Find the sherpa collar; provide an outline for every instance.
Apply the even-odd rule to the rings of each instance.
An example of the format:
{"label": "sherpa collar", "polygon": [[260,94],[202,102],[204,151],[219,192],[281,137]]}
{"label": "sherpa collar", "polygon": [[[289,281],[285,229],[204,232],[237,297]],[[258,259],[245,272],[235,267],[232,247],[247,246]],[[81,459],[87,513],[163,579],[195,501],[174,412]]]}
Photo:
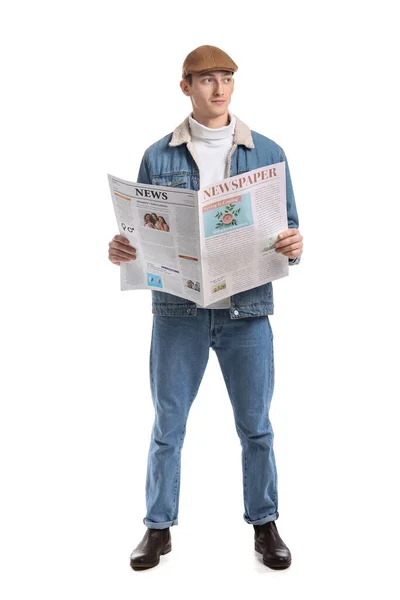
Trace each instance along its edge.
{"label": "sherpa collar", "polygon": [[[252,139],[251,132],[248,126],[244,123],[235,115],[236,119],[236,123],[233,138],[233,143],[240,145],[244,145],[250,149],[255,147]],[[178,146],[182,144],[191,142],[191,136],[189,122],[189,115],[185,119],[173,132],[171,140],[168,145],[171,146]]]}

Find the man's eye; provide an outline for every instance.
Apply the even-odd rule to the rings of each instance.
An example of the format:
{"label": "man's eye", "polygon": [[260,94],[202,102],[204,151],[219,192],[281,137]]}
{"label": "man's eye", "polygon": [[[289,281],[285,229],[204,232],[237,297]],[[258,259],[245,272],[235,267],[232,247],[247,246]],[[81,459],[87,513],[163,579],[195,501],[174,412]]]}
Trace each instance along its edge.
{"label": "man's eye", "polygon": [[[230,83],[232,82],[232,78],[230,77],[226,78],[225,77],[225,82]],[[202,81],[206,82],[212,82],[213,80],[213,78],[207,78]]]}

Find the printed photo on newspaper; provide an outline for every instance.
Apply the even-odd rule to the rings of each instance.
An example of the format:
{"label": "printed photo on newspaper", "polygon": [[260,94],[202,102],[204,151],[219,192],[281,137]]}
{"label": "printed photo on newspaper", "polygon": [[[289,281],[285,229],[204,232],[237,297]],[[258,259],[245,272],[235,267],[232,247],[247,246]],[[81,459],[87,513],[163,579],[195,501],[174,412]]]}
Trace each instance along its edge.
{"label": "printed photo on newspaper", "polygon": [[167,292],[191,300],[203,308],[232,295],[289,275],[288,259],[283,254],[275,252],[274,247],[278,234],[287,228],[285,162],[280,162],[237,175],[196,191],[184,188],[142,184],[127,181],[108,174],[109,184],[119,231],[136,249],[138,259],[120,264],[121,290],[147,289]]}

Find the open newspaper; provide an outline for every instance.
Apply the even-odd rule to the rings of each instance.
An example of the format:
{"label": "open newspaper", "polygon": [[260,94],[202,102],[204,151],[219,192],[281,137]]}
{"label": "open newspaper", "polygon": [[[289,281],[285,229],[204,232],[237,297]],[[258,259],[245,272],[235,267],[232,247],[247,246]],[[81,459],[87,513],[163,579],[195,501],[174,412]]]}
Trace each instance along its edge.
{"label": "open newspaper", "polygon": [[280,162],[234,176],[197,191],[176,187],[141,184],[124,180],[108,175],[113,204],[120,233],[125,236],[136,249],[137,260],[120,263],[121,290],[149,289],[167,292],[191,300],[203,308],[229,296],[289,275],[288,257],[275,251],[274,246],[278,234],[287,228],[285,162]]}

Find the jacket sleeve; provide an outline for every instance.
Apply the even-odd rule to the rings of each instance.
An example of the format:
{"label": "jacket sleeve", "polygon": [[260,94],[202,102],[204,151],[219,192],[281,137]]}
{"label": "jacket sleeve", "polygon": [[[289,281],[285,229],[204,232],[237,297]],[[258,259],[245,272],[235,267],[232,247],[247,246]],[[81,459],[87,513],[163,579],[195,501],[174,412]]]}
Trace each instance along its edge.
{"label": "jacket sleeve", "polygon": [[[286,183],[287,214],[288,223],[288,227],[298,229],[299,227],[299,220],[294,196],[293,187],[291,179],[289,167],[286,155],[281,147],[280,156],[280,160],[281,162],[285,161]],[[301,259],[301,255],[296,258],[288,258],[289,266],[294,265],[299,263]]]}
{"label": "jacket sleeve", "polygon": [[137,183],[151,184],[151,180],[147,159],[147,149],[142,158],[137,178]]}

